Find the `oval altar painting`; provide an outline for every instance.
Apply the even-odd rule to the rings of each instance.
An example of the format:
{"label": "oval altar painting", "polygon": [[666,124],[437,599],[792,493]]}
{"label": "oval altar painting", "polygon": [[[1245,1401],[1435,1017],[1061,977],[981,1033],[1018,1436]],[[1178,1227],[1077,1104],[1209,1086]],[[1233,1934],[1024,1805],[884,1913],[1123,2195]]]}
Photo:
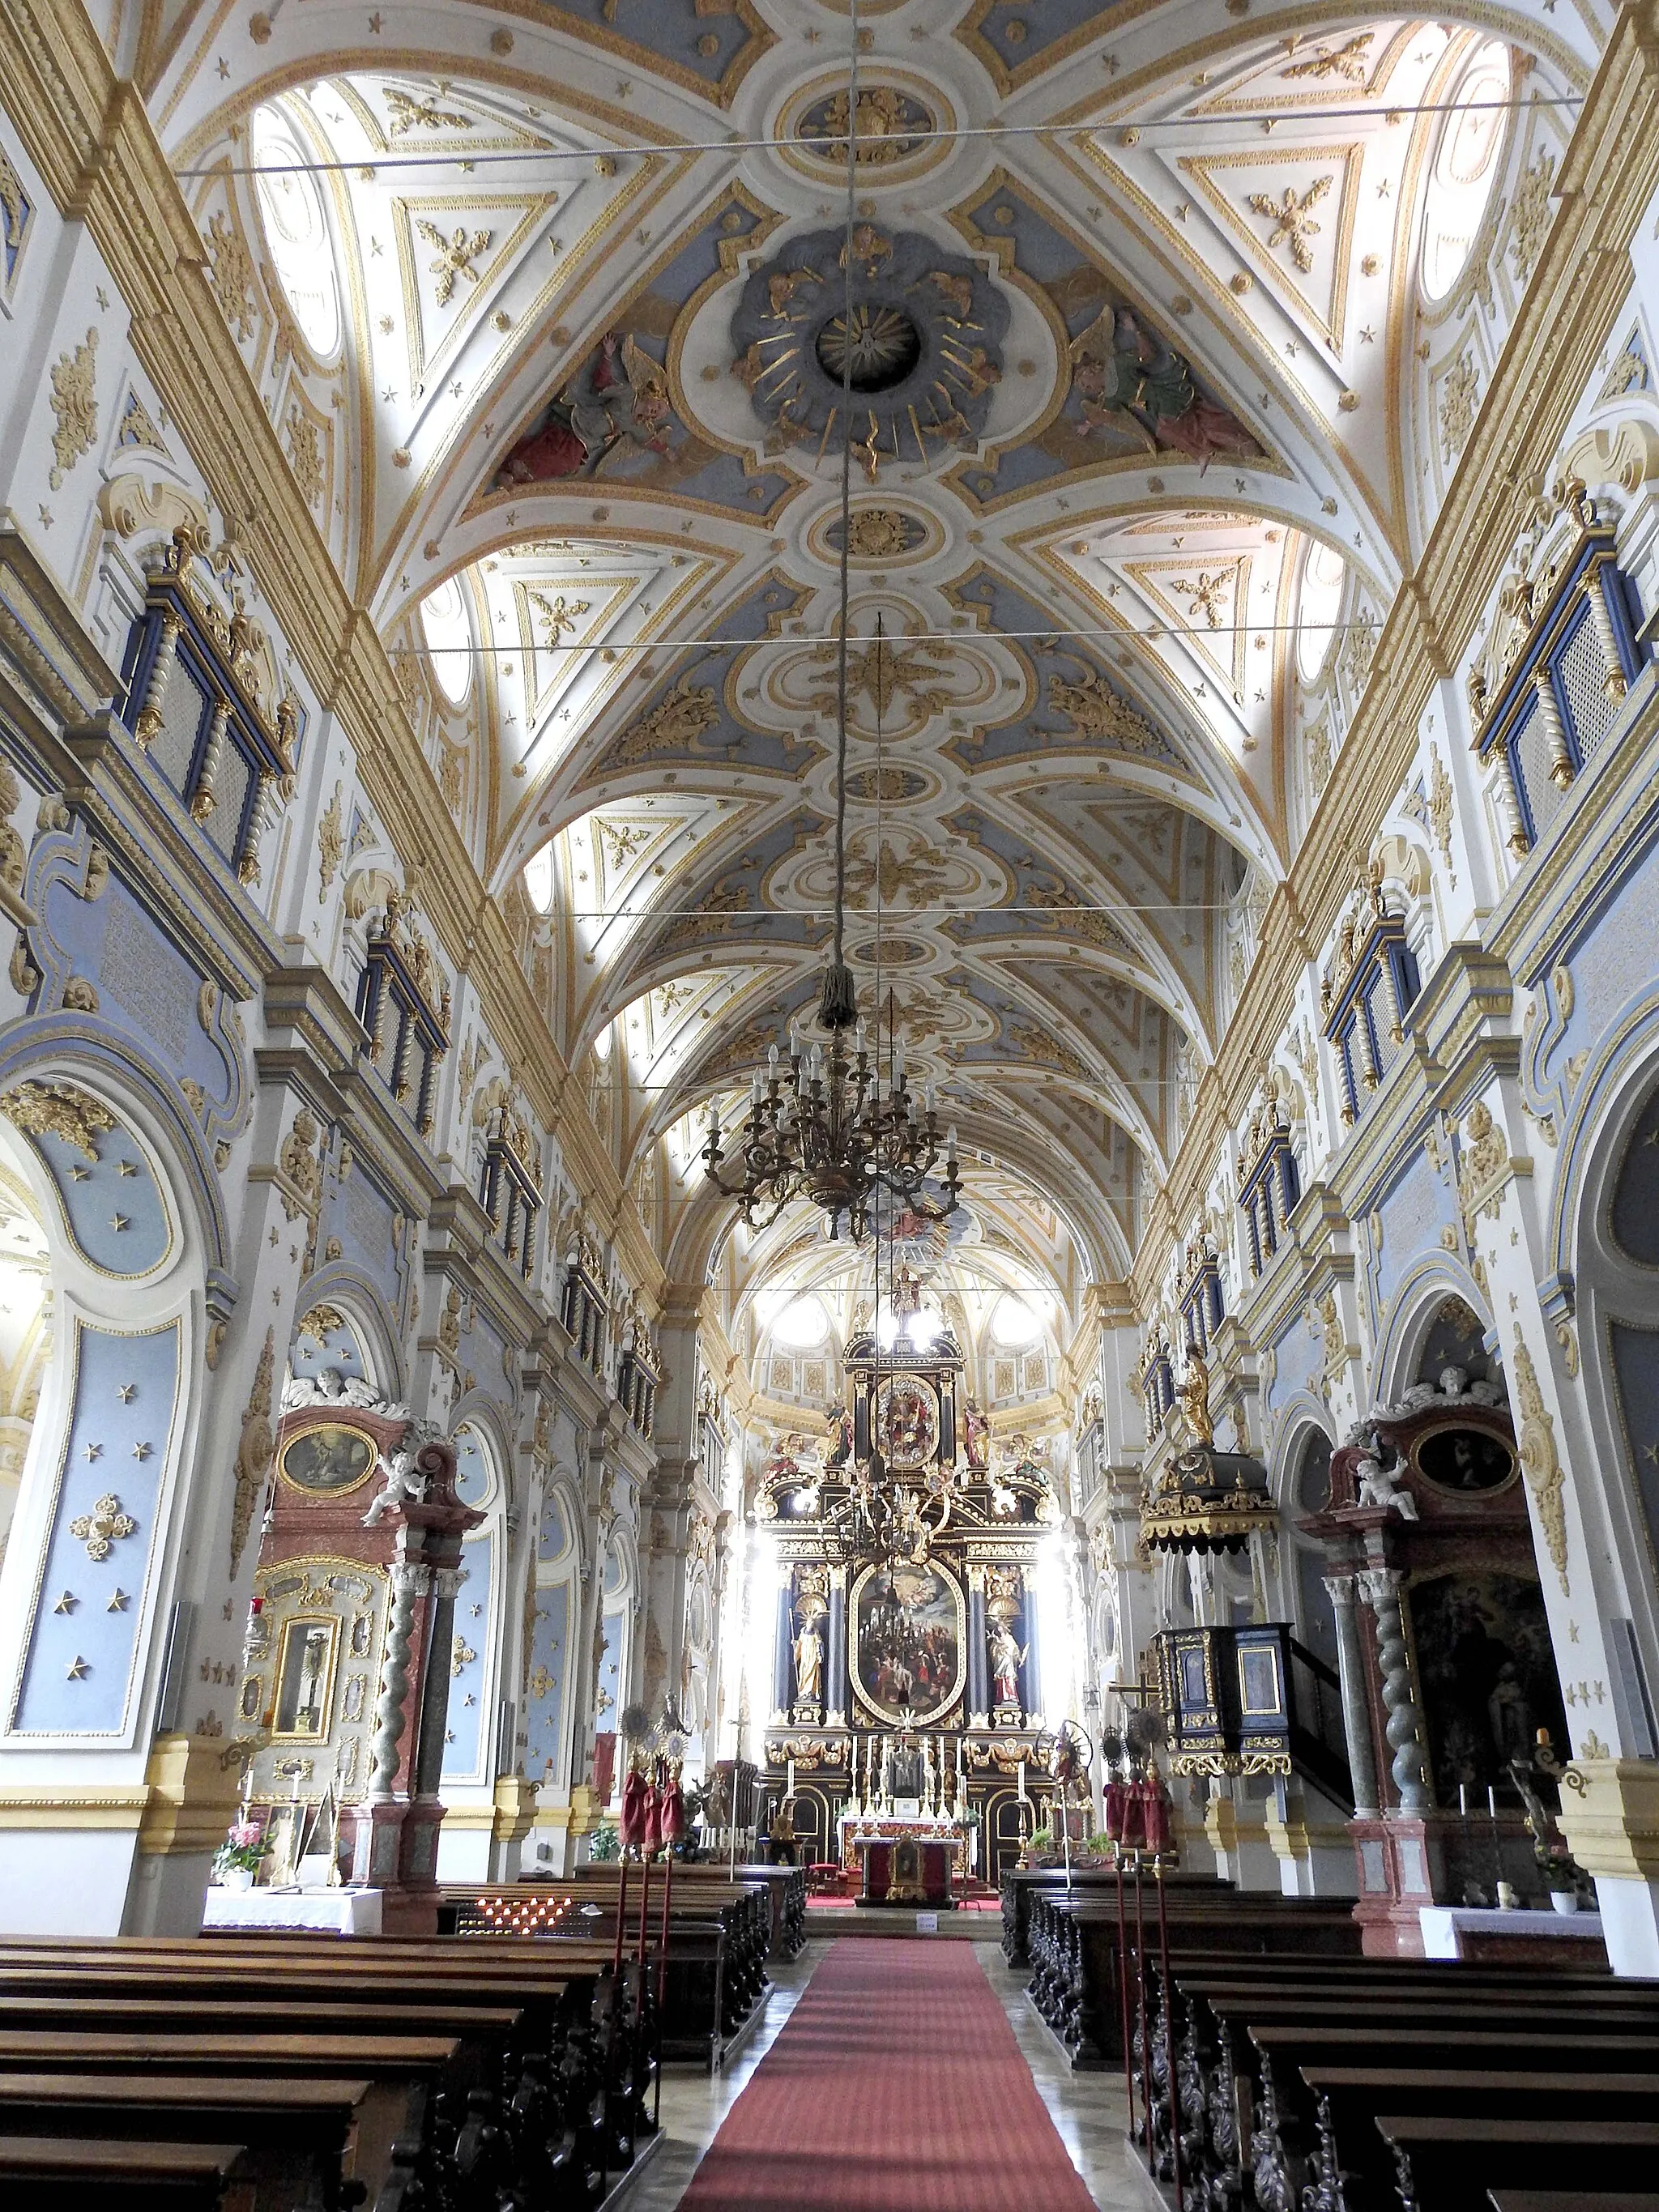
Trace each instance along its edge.
{"label": "oval altar painting", "polygon": [[1465,1493],[1490,1492],[1505,1485],[1516,1472],[1516,1457],[1506,1443],[1487,1431],[1469,1427],[1450,1426],[1436,1430],[1419,1441],[1413,1455],[1419,1471],[1440,1489]]}
{"label": "oval altar painting", "polygon": [[960,1692],[963,1666],[961,1601],[956,1584],[934,1570],[902,1563],[891,1568],[869,1570],[858,1588],[854,1610],[855,1676],[860,1697],[866,1705],[886,1718],[896,1720],[906,1716],[920,1725],[943,1711]]}
{"label": "oval altar painting", "polygon": [[307,1492],[343,1492],[368,1479],[378,1456],[374,1439],[361,1430],[342,1425],[330,1424],[309,1428],[290,1440],[283,1451],[280,1471],[284,1481]]}

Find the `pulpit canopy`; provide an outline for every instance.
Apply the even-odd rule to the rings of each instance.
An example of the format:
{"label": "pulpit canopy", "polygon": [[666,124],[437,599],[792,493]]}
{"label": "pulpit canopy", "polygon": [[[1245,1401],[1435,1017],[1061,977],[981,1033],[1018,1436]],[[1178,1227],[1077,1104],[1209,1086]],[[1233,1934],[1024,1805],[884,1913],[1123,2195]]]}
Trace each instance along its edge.
{"label": "pulpit canopy", "polygon": [[1220,1452],[1206,1444],[1170,1457],[1142,1504],[1140,1520],[1142,1539],[1151,1549],[1180,1553],[1239,1552],[1245,1547],[1253,1531],[1274,1528],[1278,1516],[1262,1462],[1248,1455]]}

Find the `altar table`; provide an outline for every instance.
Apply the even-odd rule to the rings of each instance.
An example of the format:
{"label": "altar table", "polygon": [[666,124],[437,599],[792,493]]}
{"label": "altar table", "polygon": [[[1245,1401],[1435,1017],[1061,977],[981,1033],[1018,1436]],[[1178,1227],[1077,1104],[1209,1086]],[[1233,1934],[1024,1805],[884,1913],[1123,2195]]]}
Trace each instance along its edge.
{"label": "altar table", "polygon": [[382,1893],[379,1889],[322,1888],[305,1891],[257,1887],[242,1893],[214,1887],[207,1892],[202,1923],[204,1929],[223,1931],[255,1931],[275,1929],[312,1929],[348,1936],[380,1935],[382,1926]]}
{"label": "altar table", "polygon": [[860,1905],[899,1905],[949,1908],[951,1905],[951,1845],[945,1841],[860,1838],[858,1844],[863,1861],[863,1881]]}
{"label": "altar table", "polygon": [[1601,1914],[1584,1911],[1562,1916],[1551,1908],[1473,1908],[1462,1906],[1423,1906],[1419,1914],[1425,1957],[1490,1964],[1522,1962],[1565,1972],[1604,1965],[1606,1955]]}

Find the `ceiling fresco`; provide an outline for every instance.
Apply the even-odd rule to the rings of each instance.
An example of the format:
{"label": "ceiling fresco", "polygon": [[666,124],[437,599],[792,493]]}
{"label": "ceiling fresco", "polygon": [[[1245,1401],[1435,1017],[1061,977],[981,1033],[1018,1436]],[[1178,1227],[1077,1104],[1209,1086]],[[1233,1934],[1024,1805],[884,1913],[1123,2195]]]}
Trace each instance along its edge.
{"label": "ceiling fresco", "polygon": [[[697,1131],[793,1017],[811,1018],[830,922],[838,568],[849,574],[848,951],[866,1011],[897,1021],[971,1146],[1054,1218],[1084,1274],[1121,1273],[1253,955],[1259,918],[1315,803],[1303,589],[1317,568],[1320,637],[1364,652],[1432,519],[1444,466],[1434,377],[1461,319],[1507,314],[1492,213],[1562,144],[1595,56],[1594,27],[1550,6],[1387,21],[1316,7],[1085,6],[1081,0],[900,0],[860,9],[854,99],[848,14],[822,0],[590,0],[525,11],[441,0],[375,10],[311,0],[267,15],[254,42],[175,40],[151,102],[210,242],[244,232],[254,266],[275,254],[246,158],[252,118],[305,150],[333,252],[341,331],[333,355],[310,349],[307,391],[341,457],[319,521],[422,702],[438,780],[496,894],[533,910],[555,1043],[597,1097],[624,1171],[665,1147],[686,1264],[715,1251],[719,1210],[698,1201]],[[1477,72],[1500,88],[1462,240],[1431,189],[1444,133]],[[842,368],[851,349],[851,528],[840,517]],[[845,221],[849,118],[855,150],[850,250]]]}

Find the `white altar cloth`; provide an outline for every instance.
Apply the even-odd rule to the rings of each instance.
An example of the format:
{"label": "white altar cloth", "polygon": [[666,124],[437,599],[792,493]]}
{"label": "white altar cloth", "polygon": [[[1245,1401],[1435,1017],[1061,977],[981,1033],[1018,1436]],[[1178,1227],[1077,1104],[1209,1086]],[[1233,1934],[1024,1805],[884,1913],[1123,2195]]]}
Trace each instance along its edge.
{"label": "white altar cloth", "polygon": [[202,1923],[204,1929],[228,1930],[288,1928],[328,1930],[344,1936],[380,1935],[382,1926],[382,1893],[377,1889],[324,1888],[301,1890],[257,1888],[240,1893],[216,1887],[208,1890]]}
{"label": "white altar cloth", "polygon": [[1559,1914],[1553,1907],[1500,1909],[1458,1906],[1423,1906],[1419,1914],[1426,1958],[1455,1960],[1463,1958],[1463,1935],[1496,1933],[1507,1937],[1530,1938],[1542,1942],[1574,1938],[1581,1941],[1599,1938],[1603,1934],[1601,1914],[1583,1910],[1572,1914]]}

